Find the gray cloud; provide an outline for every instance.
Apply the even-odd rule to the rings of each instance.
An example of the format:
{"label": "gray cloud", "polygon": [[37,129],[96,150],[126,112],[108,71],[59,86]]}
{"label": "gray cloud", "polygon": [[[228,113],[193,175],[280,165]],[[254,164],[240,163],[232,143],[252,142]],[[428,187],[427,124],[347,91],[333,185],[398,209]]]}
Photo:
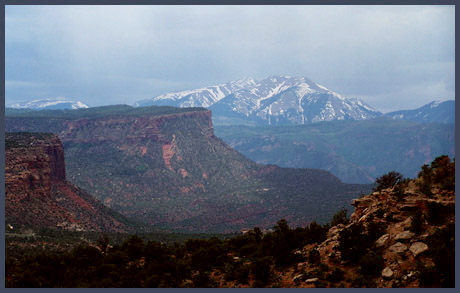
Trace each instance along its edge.
{"label": "gray cloud", "polygon": [[[454,6],[6,6],[6,103],[58,96],[70,96],[94,106],[115,103],[130,103],[171,91],[189,89],[251,76],[261,78],[275,74],[304,76],[346,96],[360,97],[382,111],[413,108],[435,99],[454,99],[455,14]],[[27,83],[36,83],[44,86],[34,87]]]}

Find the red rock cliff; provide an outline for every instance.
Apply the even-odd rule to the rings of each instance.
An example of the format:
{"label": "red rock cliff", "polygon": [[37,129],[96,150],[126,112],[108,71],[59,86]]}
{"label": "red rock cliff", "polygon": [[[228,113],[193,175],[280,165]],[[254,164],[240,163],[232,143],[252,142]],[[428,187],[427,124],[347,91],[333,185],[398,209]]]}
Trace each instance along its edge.
{"label": "red rock cliff", "polygon": [[30,228],[57,228],[73,230],[114,231],[118,232],[127,231],[127,227],[109,215],[107,209],[100,203],[85,192],[66,181],[64,154],[63,144],[57,135],[44,133],[7,133],[5,143],[6,156],[5,167],[5,221],[13,227],[24,226]]}

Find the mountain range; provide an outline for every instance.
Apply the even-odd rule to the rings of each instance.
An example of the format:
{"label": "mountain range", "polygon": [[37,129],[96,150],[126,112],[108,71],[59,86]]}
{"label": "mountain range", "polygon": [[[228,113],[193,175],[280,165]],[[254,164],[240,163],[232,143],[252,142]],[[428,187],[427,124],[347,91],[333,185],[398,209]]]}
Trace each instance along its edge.
{"label": "mountain range", "polygon": [[[383,114],[358,98],[347,98],[322,86],[304,77],[279,76],[275,75],[261,80],[256,80],[250,77],[217,85],[208,86],[201,88],[168,93],[134,103],[133,107],[141,107],[153,105],[161,106],[190,107],[204,107],[210,109],[213,114],[213,121],[215,125],[300,125],[324,121],[349,120],[367,120],[382,116],[387,116],[394,119],[405,120],[423,123],[455,123],[455,100],[443,101],[434,101],[419,108],[411,110],[400,110]],[[8,111],[16,110],[71,109],[89,108],[85,103],[62,98],[55,98],[12,104],[8,106]]]}
{"label": "mountain range", "polygon": [[9,105],[8,107],[14,109],[26,109],[41,110],[48,109],[46,110],[59,109],[74,109],[89,108],[89,106],[81,101],[77,101],[71,100],[64,98],[51,98],[49,99],[38,99],[26,102],[17,103]]}
{"label": "mountain range", "polygon": [[305,124],[322,121],[343,120],[361,120],[375,118],[383,114],[358,99],[348,99],[304,77],[272,76],[259,81],[252,78],[247,78],[218,85],[197,89],[165,94],[154,98],[137,102],[133,106],[164,105],[183,107],[199,106],[209,108],[213,113],[214,121],[243,121],[260,125],[276,125]]}

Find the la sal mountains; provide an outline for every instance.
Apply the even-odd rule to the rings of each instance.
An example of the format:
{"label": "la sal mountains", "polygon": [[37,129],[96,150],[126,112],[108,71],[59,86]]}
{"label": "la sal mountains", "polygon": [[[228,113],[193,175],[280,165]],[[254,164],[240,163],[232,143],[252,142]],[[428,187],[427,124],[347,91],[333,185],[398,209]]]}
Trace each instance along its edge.
{"label": "la sal mountains", "polygon": [[274,75],[258,81],[251,77],[216,85],[208,86],[196,89],[168,93],[148,99],[139,101],[134,104],[135,107],[154,105],[164,105],[180,107],[205,107],[212,110],[214,125],[234,125],[238,124],[253,125],[300,125],[318,122],[342,120],[367,120],[382,116],[386,116],[399,120],[407,120],[424,123],[454,123],[454,117],[455,101],[435,101],[414,110],[402,110],[384,114],[357,98],[347,98],[320,85],[304,77],[278,76]]}
{"label": "la sal mountains", "polygon": [[64,146],[67,179],[90,194],[110,208],[131,219],[149,224],[158,229],[198,232],[231,232],[256,226],[271,227],[282,217],[297,225],[305,225],[312,221],[327,221],[338,208],[347,207],[357,194],[366,193],[371,189],[371,185],[345,184],[330,173],[322,170],[281,168],[274,165],[260,165],[243,156],[214,135],[210,111],[203,108],[181,108],[162,106],[141,107],[137,108],[123,105],[73,110],[45,110],[6,114],[5,124],[7,132],[50,132],[58,135]]}
{"label": "la sal mountains", "polygon": [[239,122],[245,124],[250,123],[260,125],[281,125],[304,124],[322,121],[343,120],[359,120],[375,118],[383,114],[358,99],[348,99],[304,77],[272,76],[259,81],[252,78],[247,78],[218,85],[197,89],[165,94],[154,98],[137,102],[133,106],[166,105],[181,107],[188,107],[195,106],[206,107],[212,110],[214,119],[219,122],[231,122],[235,124]]}
{"label": "la sal mountains", "polygon": [[[133,104],[134,108],[153,105],[161,106],[190,107],[204,107],[212,110],[214,125],[234,125],[238,124],[253,125],[296,125],[327,121],[344,120],[366,120],[378,117],[385,116],[398,120],[407,120],[422,123],[455,123],[455,100],[441,101],[434,101],[413,110],[399,110],[384,114],[357,98],[347,98],[320,85],[304,77],[279,76],[275,75],[261,80],[256,80],[250,77],[217,85],[213,85],[195,89],[166,93],[152,98],[139,101]],[[10,112],[18,112],[32,110],[89,108],[87,104],[65,98],[55,98],[53,99],[36,99],[32,101],[12,104],[7,107]]]}
{"label": "la sal mountains", "polygon": [[68,109],[72,109],[89,108],[88,105],[80,101],[76,101],[65,98],[61,98],[38,99],[26,102],[16,103],[9,105],[8,108],[15,109],[29,109],[37,110]]}

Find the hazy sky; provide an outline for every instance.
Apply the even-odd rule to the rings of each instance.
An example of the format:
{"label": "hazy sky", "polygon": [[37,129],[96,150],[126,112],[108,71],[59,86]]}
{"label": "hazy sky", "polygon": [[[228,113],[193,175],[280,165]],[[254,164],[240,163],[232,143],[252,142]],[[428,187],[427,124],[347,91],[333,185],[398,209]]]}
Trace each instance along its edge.
{"label": "hazy sky", "polygon": [[6,6],[6,104],[42,98],[65,97],[82,101],[92,106],[112,104],[129,104],[164,93],[217,84],[250,76],[259,79],[272,75],[303,76],[347,97],[358,97],[382,112],[416,108],[433,100],[455,99],[455,6]]}

